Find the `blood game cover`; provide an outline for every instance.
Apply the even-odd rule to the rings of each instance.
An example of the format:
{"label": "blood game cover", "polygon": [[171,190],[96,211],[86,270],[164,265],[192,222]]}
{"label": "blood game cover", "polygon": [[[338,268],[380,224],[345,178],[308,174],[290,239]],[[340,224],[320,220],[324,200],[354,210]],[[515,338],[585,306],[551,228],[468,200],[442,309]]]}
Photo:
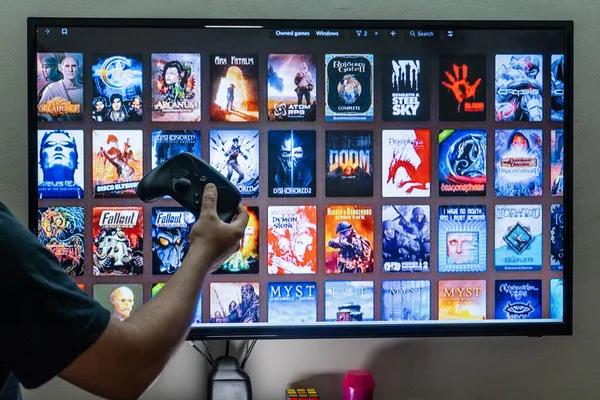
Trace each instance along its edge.
{"label": "blood game cover", "polygon": [[37,53],[37,111],[38,121],[53,122],[83,121],[83,79],[84,73],[82,53]]}
{"label": "blood game cover", "polygon": [[269,121],[316,121],[317,73],[314,56],[309,54],[268,54],[268,83],[267,92],[268,100],[267,104]]}
{"label": "blood game cover", "polygon": [[143,252],[144,248],[143,243],[144,228],[143,223],[143,208],[139,207],[93,207],[92,245],[93,275],[98,276],[127,275],[139,275],[143,274],[144,261]]}
{"label": "blood game cover", "polygon": [[268,251],[267,267],[269,274],[315,274],[317,270],[317,207],[313,205],[299,205],[297,206],[268,206],[268,213],[267,231]]}
{"label": "blood game cover", "polygon": [[84,274],[85,251],[84,226],[84,207],[40,207],[38,210],[38,223],[37,236],[42,245],[56,256],[64,272],[72,276],[80,276]]}

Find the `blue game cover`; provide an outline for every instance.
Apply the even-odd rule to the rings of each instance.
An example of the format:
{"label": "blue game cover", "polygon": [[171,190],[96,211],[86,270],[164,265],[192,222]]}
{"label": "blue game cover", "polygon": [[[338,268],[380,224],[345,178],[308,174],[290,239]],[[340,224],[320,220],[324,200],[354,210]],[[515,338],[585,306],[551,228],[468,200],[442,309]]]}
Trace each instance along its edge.
{"label": "blue game cover", "polygon": [[382,286],[382,321],[415,320],[430,320],[431,294],[431,285],[429,280],[399,280],[397,281],[383,281]]}
{"label": "blue game cover", "polygon": [[512,204],[510,205],[496,205],[495,214],[495,247],[494,254],[496,270],[505,271],[530,270],[542,270],[542,206],[533,204],[522,205]]}
{"label": "blue game cover", "polygon": [[273,323],[293,323],[316,322],[316,314],[317,310],[316,301],[316,283],[312,282],[284,282],[280,283],[268,283],[268,322]]}
{"label": "blue game cover", "polygon": [[371,281],[325,281],[325,321],[331,322],[334,321],[344,322],[351,321],[372,321],[374,318],[374,283]]}
{"label": "blue game cover", "polygon": [[497,280],[495,283],[495,319],[535,319],[542,318],[542,285],[541,280]]}
{"label": "blue game cover", "polygon": [[482,205],[458,206],[442,205],[439,209],[438,244],[438,271],[443,273],[448,272],[456,273],[479,272],[485,272],[487,267],[486,262],[486,207]]}

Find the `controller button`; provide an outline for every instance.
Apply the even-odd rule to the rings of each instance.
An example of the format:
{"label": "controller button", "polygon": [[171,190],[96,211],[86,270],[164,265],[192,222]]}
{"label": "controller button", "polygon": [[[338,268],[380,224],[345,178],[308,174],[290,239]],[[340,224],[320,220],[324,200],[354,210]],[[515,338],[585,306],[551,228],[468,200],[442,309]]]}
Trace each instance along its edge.
{"label": "controller button", "polygon": [[191,188],[191,183],[188,179],[184,178],[181,178],[174,182],[173,188],[177,193],[184,194],[188,192]]}
{"label": "controller button", "polygon": [[194,161],[187,155],[182,154],[173,158],[169,165],[169,170],[171,175],[175,178],[183,178],[189,175],[194,169]]}

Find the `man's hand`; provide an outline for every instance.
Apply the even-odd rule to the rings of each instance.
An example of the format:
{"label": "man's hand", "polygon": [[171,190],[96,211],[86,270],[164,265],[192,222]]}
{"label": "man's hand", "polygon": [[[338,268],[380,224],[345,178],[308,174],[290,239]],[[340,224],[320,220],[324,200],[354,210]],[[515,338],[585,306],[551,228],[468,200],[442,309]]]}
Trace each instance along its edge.
{"label": "man's hand", "polygon": [[239,205],[235,219],[229,224],[220,220],[217,213],[217,191],[215,185],[208,183],[204,189],[202,207],[200,215],[197,221],[192,228],[190,241],[191,245],[190,251],[200,251],[205,256],[210,268],[216,268],[232,254],[239,250],[240,241],[244,236],[249,217],[243,205]]}

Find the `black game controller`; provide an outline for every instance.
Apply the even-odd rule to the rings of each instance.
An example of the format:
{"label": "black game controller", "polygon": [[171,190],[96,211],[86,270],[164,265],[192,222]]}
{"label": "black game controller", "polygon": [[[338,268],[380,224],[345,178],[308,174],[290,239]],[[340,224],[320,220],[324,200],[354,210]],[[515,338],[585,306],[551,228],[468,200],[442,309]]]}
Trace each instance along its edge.
{"label": "black game controller", "polygon": [[144,202],[148,203],[161,199],[167,194],[198,218],[201,210],[204,187],[208,183],[213,183],[217,188],[218,197],[217,202],[217,212],[220,219],[228,223],[232,221],[236,214],[237,209],[241,201],[241,195],[238,189],[225,177],[203,160],[191,153],[187,152],[176,155],[145,175],[136,188],[137,196]]}

